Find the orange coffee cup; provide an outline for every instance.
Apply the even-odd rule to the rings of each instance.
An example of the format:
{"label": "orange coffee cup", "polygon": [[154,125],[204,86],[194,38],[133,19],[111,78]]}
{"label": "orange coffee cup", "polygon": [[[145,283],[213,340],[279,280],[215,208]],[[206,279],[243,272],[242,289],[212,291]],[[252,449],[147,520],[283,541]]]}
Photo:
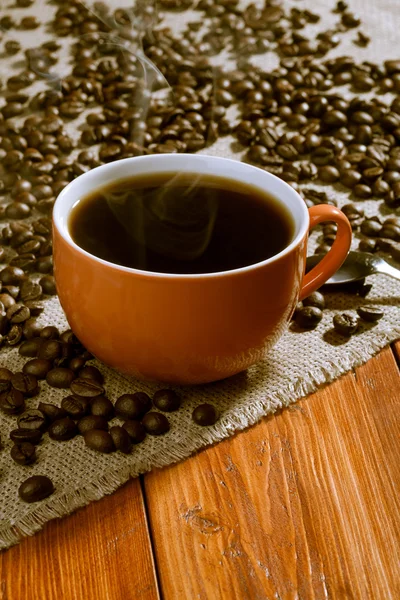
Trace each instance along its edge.
{"label": "orange coffee cup", "polygon": [[[129,158],[98,167],[77,178],[62,191],[55,204],[53,215],[54,266],[58,295],[71,327],[81,341],[98,359],[120,371],[140,378],[180,384],[196,384],[214,381],[233,375],[260,361],[285,331],[298,301],[317,289],[332,276],[346,258],[351,242],[351,227],[345,215],[336,207],[329,205],[317,205],[308,210],[302,198],[284,181],[258,168],[233,160],[202,155],[170,154]],[[116,265],[88,253],[74,242],[69,232],[69,217],[73,207],[94,190],[132,176],[163,172],[182,172],[218,176],[253,185],[271,195],[289,210],[294,220],[294,234],[288,245],[275,256],[256,264],[230,271],[197,275],[153,273]],[[336,239],[331,249],[319,264],[305,275],[308,231],[320,222],[333,221],[338,226]]]}

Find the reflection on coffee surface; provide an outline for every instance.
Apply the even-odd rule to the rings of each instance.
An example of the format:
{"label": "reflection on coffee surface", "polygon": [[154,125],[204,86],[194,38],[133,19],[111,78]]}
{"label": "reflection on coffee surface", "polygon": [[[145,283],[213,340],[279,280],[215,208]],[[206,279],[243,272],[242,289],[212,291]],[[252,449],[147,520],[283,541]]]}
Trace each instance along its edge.
{"label": "reflection on coffee surface", "polygon": [[260,262],[280,252],[290,243],[294,233],[293,219],[288,210],[277,202],[272,196],[253,186],[227,178],[191,173],[156,173],[136,176],[118,181],[98,189],[80,200],[71,212],[69,226],[72,238],[83,249],[100,258],[119,265],[154,272],[182,274],[195,274],[228,271]]}

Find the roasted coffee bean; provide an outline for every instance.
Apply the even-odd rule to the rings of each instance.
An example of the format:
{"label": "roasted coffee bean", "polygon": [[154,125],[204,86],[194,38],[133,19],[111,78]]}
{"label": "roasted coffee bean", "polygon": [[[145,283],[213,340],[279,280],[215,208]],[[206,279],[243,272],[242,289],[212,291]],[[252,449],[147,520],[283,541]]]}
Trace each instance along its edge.
{"label": "roasted coffee bean", "polygon": [[5,285],[17,285],[24,280],[26,276],[23,270],[17,267],[12,267],[8,266],[0,271],[0,281]]}
{"label": "roasted coffee bean", "polygon": [[92,379],[84,379],[78,378],[73,381],[70,386],[72,392],[76,395],[87,398],[93,398],[104,395],[105,390],[104,390],[103,386]]}
{"label": "roasted coffee bean", "polygon": [[305,329],[314,329],[318,325],[322,318],[322,313],[321,309],[315,306],[306,306],[296,313],[295,321],[298,326]]}
{"label": "roasted coffee bean", "polygon": [[54,326],[47,326],[42,329],[40,333],[40,337],[43,339],[50,340],[57,340],[60,336],[58,328]]}
{"label": "roasted coffee bean", "polygon": [[37,337],[23,342],[20,346],[18,351],[21,356],[34,358],[37,357],[40,348],[43,342],[43,340]]}
{"label": "roasted coffee bean", "polygon": [[362,199],[367,199],[371,197],[372,195],[372,191],[370,187],[365,184],[358,184],[353,187],[353,192],[356,197]]}
{"label": "roasted coffee bean", "polygon": [[70,388],[76,376],[74,372],[70,369],[61,367],[57,367],[52,369],[47,373],[46,380],[48,384],[52,387],[57,388]]}
{"label": "roasted coffee bean", "polygon": [[145,392],[137,392],[133,394],[124,394],[118,398],[115,404],[115,412],[118,417],[125,419],[135,419],[140,420],[144,415],[144,414],[150,410],[152,405],[150,397]]}
{"label": "roasted coffee bean", "polygon": [[324,295],[320,292],[317,291],[312,293],[308,296],[302,301],[303,306],[312,306],[322,310],[325,308],[325,300]]}
{"label": "roasted coffee bean", "polygon": [[128,420],[124,422],[122,427],[126,430],[133,444],[137,444],[141,442],[145,439],[146,435],[146,431],[143,425],[139,421],[133,420]]}
{"label": "roasted coffee bean", "polygon": [[344,336],[350,336],[357,331],[359,323],[358,319],[355,315],[347,313],[343,313],[333,316],[333,325],[335,330],[340,334]]}
{"label": "roasted coffee bean", "polygon": [[46,275],[40,279],[39,282],[42,288],[44,294],[50,295],[54,295],[57,293],[56,288],[54,277],[51,275]]}
{"label": "roasted coffee bean", "polygon": [[53,260],[51,256],[42,256],[44,257],[37,258],[36,261],[36,271],[40,273],[46,273],[44,274],[52,273],[53,271]]}
{"label": "roasted coffee bean", "polygon": [[40,285],[36,283],[31,280],[23,281],[20,290],[20,298],[22,302],[29,301],[33,301],[37,300],[41,297],[42,293],[42,289]]}
{"label": "roasted coffee bean", "polygon": [[360,318],[367,322],[376,322],[381,319],[384,315],[384,311],[377,307],[370,305],[365,305],[357,308],[357,312]]}
{"label": "roasted coffee bean", "polygon": [[379,234],[381,238],[386,238],[395,241],[400,241],[400,226],[393,224],[384,224]]}
{"label": "roasted coffee bean", "polygon": [[350,169],[343,171],[340,176],[340,182],[344,185],[349,188],[353,188],[356,185],[361,181],[362,177],[361,173],[353,169]]}
{"label": "roasted coffee bean", "polygon": [[79,420],[78,425],[79,432],[83,435],[88,431],[93,429],[100,430],[108,431],[108,422],[104,417],[95,415],[87,415]]}
{"label": "roasted coffee bean", "polygon": [[178,410],[181,404],[181,401],[177,393],[172,390],[168,389],[163,389],[156,392],[153,397],[153,402],[156,407],[160,410],[166,412],[172,412]]}
{"label": "roasted coffee bean", "polygon": [[371,237],[380,235],[381,229],[382,231],[382,226],[380,222],[375,220],[376,219],[365,219],[361,225],[360,230],[364,235],[371,236]]}
{"label": "roasted coffee bean", "polygon": [[22,372],[26,374],[35,376],[38,379],[45,379],[47,374],[51,370],[52,366],[51,361],[37,358],[33,358],[26,363],[23,367]]}
{"label": "roasted coffee bean", "polygon": [[0,294],[0,301],[2,304],[4,309],[7,310],[13,305],[15,304],[15,299],[9,294],[4,293]]}
{"label": "roasted coffee bean", "polygon": [[[14,300],[18,298],[20,290],[19,286],[13,285],[3,285],[2,289],[3,289],[4,294],[8,294],[7,295],[12,297]],[[6,309],[8,309],[7,303],[8,302],[3,299],[2,300],[3,304]],[[9,304],[13,304],[16,302],[12,303],[12,302]]]}
{"label": "roasted coffee bean", "polygon": [[6,315],[11,324],[17,324],[22,323],[30,318],[30,311],[25,305],[20,303],[16,303],[8,309]]}
{"label": "roasted coffee bean", "polygon": [[26,16],[21,19],[20,26],[21,29],[30,30],[38,28],[40,25],[40,21],[34,16]]}
{"label": "roasted coffee bean", "polygon": [[163,414],[154,412],[147,412],[143,418],[142,424],[147,433],[151,435],[162,435],[166,433],[170,430],[170,425],[168,419]]}
{"label": "roasted coffee bean", "polygon": [[203,426],[210,426],[214,424],[218,419],[218,413],[214,406],[208,403],[203,403],[195,408],[192,413],[192,418],[194,422],[198,425]]}
{"label": "roasted coffee bean", "polygon": [[79,378],[84,379],[91,379],[102,385],[104,381],[104,378],[102,374],[96,367],[92,366],[84,366],[79,372]]}
{"label": "roasted coffee bean", "polygon": [[7,381],[11,381],[12,375],[13,377],[13,372],[9,369],[5,367],[0,367],[0,380]]}
{"label": "roasted coffee bean", "polygon": [[11,449],[11,457],[17,464],[24,465],[28,465],[33,463],[36,459],[36,453],[35,446],[28,442],[24,442],[19,444],[15,444]]}
{"label": "roasted coffee bean", "polygon": [[376,240],[372,239],[362,239],[364,240],[360,240],[358,248],[361,252],[366,252],[373,253],[377,250],[376,245]]}
{"label": "roasted coffee bean", "polygon": [[89,411],[90,406],[89,401],[85,398],[81,398],[73,395],[69,395],[69,396],[63,399],[61,403],[61,407],[74,419],[79,419],[86,415]]}
{"label": "roasted coffee bean", "polygon": [[18,53],[21,49],[21,45],[18,41],[14,40],[8,40],[4,45],[4,47],[6,54],[10,55],[14,55]]}
{"label": "roasted coffee bean", "polygon": [[13,324],[15,325],[12,325],[6,337],[5,338],[6,341],[9,346],[15,346],[19,344],[22,339],[22,326],[18,324]]}
{"label": "roasted coffee bean", "polygon": [[318,170],[318,176],[320,180],[326,183],[334,183],[338,181],[340,177],[340,175],[339,170],[335,167],[333,166],[328,165],[324,166],[321,166]]}
{"label": "roasted coffee bean", "polygon": [[113,440],[111,436],[107,431],[96,429],[89,429],[84,435],[85,444],[91,449],[103,453],[109,453],[114,452],[115,448]]}
{"label": "roasted coffee bean", "polygon": [[64,409],[49,403],[40,402],[38,406],[38,410],[42,412],[49,421],[54,421],[65,417],[68,415]]}
{"label": "roasted coffee bean", "polygon": [[110,400],[104,396],[100,396],[95,398],[91,401],[91,408],[90,408],[92,415],[99,416],[103,417],[108,420],[114,416],[114,407]]}
{"label": "roasted coffee bean", "polygon": [[11,380],[7,379],[0,379],[0,394],[4,392],[8,392],[11,388]]}
{"label": "roasted coffee bean", "polygon": [[41,344],[38,350],[37,357],[41,359],[45,359],[51,361],[53,361],[62,355],[62,345],[60,341],[56,339],[46,339],[40,336],[40,340]]}
{"label": "roasted coffee bean", "polygon": [[11,415],[18,414],[22,412],[25,407],[25,403],[23,394],[13,388],[9,389],[11,390],[0,392],[0,409],[4,414]]}
{"label": "roasted coffee bean", "polygon": [[9,435],[10,438],[14,443],[19,444],[23,443],[28,442],[34,445],[39,444],[42,438],[42,432],[38,429],[22,429],[18,428],[11,431]]}
{"label": "roasted coffee bean", "polygon": [[18,426],[21,429],[37,429],[43,432],[47,429],[47,421],[45,417],[41,411],[37,409],[29,409],[20,415],[17,420]]}
{"label": "roasted coffee bean", "polygon": [[118,426],[114,426],[110,428],[110,435],[114,444],[115,448],[123,453],[128,454],[132,451],[132,443],[129,435],[127,431],[122,427]]}
{"label": "roasted coffee bean", "polygon": [[76,373],[77,373],[84,367],[86,363],[85,359],[79,356],[73,358],[69,361],[68,366],[71,369]]}
{"label": "roasted coffee bean", "polygon": [[26,374],[22,372],[16,372],[12,377],[11,382],[14,389],[22,393],[26,397],[30,397],[35,396],[39,392],[39,388],[36,377],[32,375]]}
{"label": "roasted coffee bean", "polygon": [[43,500],[51,495],[54,491],[54,486],[51,480],[46,476],[36,475],[26,479],[19,487],[18,492],[20,499],[28,503],[31,503]]}
{"label": "roasted coffee bean", "polygon": [[12,219],[23,219],[28,217],[31,213],[31,209],[28,205],[21,202],[14,202],[7,205],[5,210],[5,214],[7,218]]}
{"label": "roasted coffee bean", "polygon": [[50,438],[59,441],[66,441],[71,439],[76,436],[78,432],[77,427],[73,420],[69,417],[65,417],[60,419],[55,420],[49,427],[48,433]]}

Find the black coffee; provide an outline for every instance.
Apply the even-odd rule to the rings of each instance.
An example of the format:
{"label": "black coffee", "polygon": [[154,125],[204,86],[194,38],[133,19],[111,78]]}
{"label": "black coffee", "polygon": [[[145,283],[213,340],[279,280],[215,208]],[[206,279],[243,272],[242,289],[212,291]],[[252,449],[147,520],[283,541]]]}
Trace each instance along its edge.
{"label": "black coffee", "polygon": [[142,175],[119,181],[100,189],[81,199],[71,212],[69,225],[72,238],[81,248],[98,257],[119,265],[155,272],[186,274],[210,273],[231,270],[260,262],[278,253],[288,245],[294,234],[294,224],[291,214],[271,196],[252,186],[221,177],[192,174],[161,173]]}

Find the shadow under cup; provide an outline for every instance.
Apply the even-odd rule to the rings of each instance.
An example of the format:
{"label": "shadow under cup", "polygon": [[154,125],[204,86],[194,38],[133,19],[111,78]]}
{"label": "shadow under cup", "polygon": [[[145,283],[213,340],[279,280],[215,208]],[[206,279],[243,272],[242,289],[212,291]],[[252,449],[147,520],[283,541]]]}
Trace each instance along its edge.
{"label": "shadow under cup", "polygon": [[[241,371],[259,361],[284,332],[299,297],[305,268],[306,246],[310,217],[304,202],[296,192],[283,181],[255,167],[232,160],[208,156],[182,155],[153,155],[126,159],[98,167],[71,182],[58,197],[53,211],[53,235],[55,275],[59,299],[73,331],[91,353],[110,366],[139,378],[182,384],[203,383],[225,378]],[[250,265],[217,272],[179,273],[146,271],[142,268],[118,265],[93,254],[76,243],[71,236],[70,215],[78,203],[97,190],[128,178],[156,175],[164,173],[195,174],[201,177],[219,177],[241,186],[245,185],[257,188],[267,197],[272,196],[293,219],[294,231],[286,246],[272,257]],[[169,260],[180,260],[182,251],[191,252],[194,259],[202,256],[210,238],[210,225],[215,217],[212,205],[200,207],[195,204],[183,213],[172,193],[168,198],[168,219],[159,218],[167,203],[157,200],[146,216],[154,252],[161,254],[157,244],[163,244]],[[333,207],[329,207],[329,215],[313,215],[313,219],[338,221],[341,239],[338,247],[333,246],[327,270],[313,278],[307,274],[309,290],[323,278],[328,279],[345,258],[350,245],[351,229],[346,230],[345,216]],[[191,218],[196,236],[185,237],[188,227],[173,227],[174,243],[166,248],[165,243],[170,237],[159,229],[183,222],[187,225]],[[208,211],[204,230],[200,226],[204,210]]]}

